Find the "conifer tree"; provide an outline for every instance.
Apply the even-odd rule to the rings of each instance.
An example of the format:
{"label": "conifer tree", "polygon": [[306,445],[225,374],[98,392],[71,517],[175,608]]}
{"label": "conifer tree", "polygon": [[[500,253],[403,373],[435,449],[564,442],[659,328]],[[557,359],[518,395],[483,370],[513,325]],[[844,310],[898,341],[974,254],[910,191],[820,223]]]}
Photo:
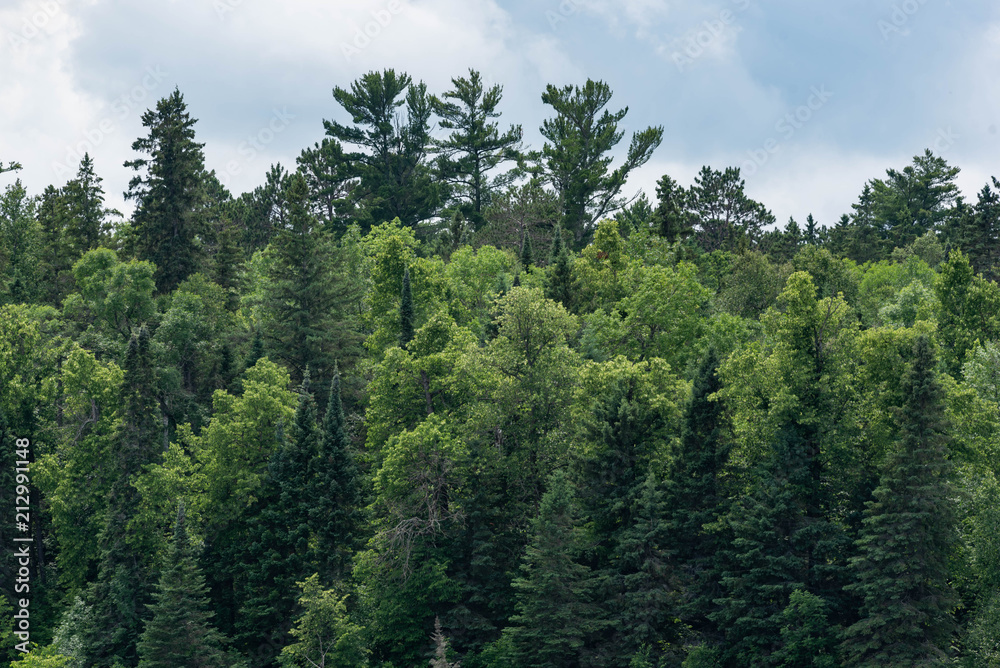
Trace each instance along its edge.
{"label": "conifer tree", "polygon": [[170,293],[197,268],[200,252],[198,237],[203,231],[204,180],[205,176],[203,145],[195,142],[194,126],[196,119],[191,119],[181,93],[176,89],[171,95],[159,101],[155,110],[147,110],[142,117],[143,126],[149,129],[149,135],[134,142],[131,149],[151,156],[125,162],[125,166],[146,173],[134,176],[125,197],[137,201],[133,220],[135,251],[139,258],[153,262],[156,267],[155,279],[160,293]]}
{"label": "conifer tree", "polygon": [[530,235],[525,232],[522,242],[520,256],[521,265],[525,272],[530,273],[532,267],[534,263],[532,244]]}
{"label": "conifer tree", "polygon": [[72,266],[77,257],[69,238],[70,214],[64,192],[49,185],[41,195],[36,216],[40,227],[40,241],[42,263],[40,273],[44,281],[40,298],[46,302],[52,304],[59,304],[64,296],[69,293],[73,285]]}
{"label": "conifer tree", "polygon": [[914,345],[914,360],[903,381],[904,403],[899,414],[901,438],[865,511],[862,530],[856,544],[861,553],[850,561],[857,579],[848,589],[864,599],[859,620],[845,631],[844,651],[849,664],[858,667],[943,665],[946,661],[956,627],[952,612],[958,600],[949,581],[949,562],[957,538],[955,496],[949,477],[951,469],[947,451],[948,436],[943,389],[935,374],[936,360],[927,336],[921,336]]}
{"label": "conifer tree", "polygon": [[705,526],[715,522],[725,511],[726,501],[720,478],[729,453],[729,447],[723,436],[723,402],[709,398],[722,388],[717,375],[718,360],[715,350],[711,347],[701,362],[693,385],[691,401],[687,408],[680,444],[674,463],[674,469],[667,483],[667,500],[670,543],[680,570],[685,595],[684,619],[699,632],[709,631],[710,625],[705,617],[713,608],[712,601],[720,596],[716,557],[721,547],[722,537],[707,530]]}
{"label": "conifer tree", "polygon": [[294,423],[288,436],[279,435],[283,443],[271,458],[258,503],[257,515],[251,526],[254,537],[247,558],[245,577],[245,596],[236,623],[239,643],[245,647],[256,647],[262,642],[269,642],[274,650],[261,658],[261,665],[271,665],[278,647],[286,643],[296,603],[297,584],[315,571],[316,555],[309,528],[310,493],[314,488],[310,480],[310,465],[318,452],[320,438],[315,403],[309,391],[309,375],[307,371],[301,390]]}
{"label": "conifer tree", "polygon": [[98,247],[107,229],[106,219],[109,213],[104,207],[104,192],[101,184],[104,180],[95,173],[93,160],[86,152],[78,169],[76,178],[68,182],[63,191],[69,214],[67,237],[76,258]]}
{"label": "conifer tree", "polygon": [[310,483],[312,487],[310,514],[310,522],[316,537],[320,571],[324,580],[331,582],[343,576],[349,568],[351,558],[357,546],[361,518],[360,507],[362,498],[357,468],[352,447],[345,429],[345,420],[341,397],[340,375],[335,368],[318,451],[311,463]]}
{"label": "conifer tree", "polygon": [[588,639],[608,626],[603,607],[596,598],[601,584],[590,568],[580,562],[587,548],[582,515],[574,496],[573,485],[564,471],[558,471],[550,477],[548,489],[542,499],[538,515],[533,522],[532,537],[522,564],[522,575],[512,583],[517,595],[517,614],[511,618],[512,625],[508,629],[513,665],[528,667],[577,666],[583,659]]}
{"label": "conifer tree", "polygon": [[546,285],[546,297],[561,304],[568,309],[571,305],[573,294],[572,285],[573,281],[571,263],[568,249],[564,243],[561,226],[557,225],[555,229],[550,256]]}
{"label": "conifer tree", "polygon": [[108,519],[98,540],[102,555],[98,577],[89,597],[92,610],[85,638],[87,665],[105,667],[120,661],[127,665],[135,665],[137,660],[136,647],[141,631],[141,617],[150,593],[150,565],[144,561],[149,557],[138,552],[131,520],[135,517],[140,500],[139,492],[133,485],[133,481],[146,465],[156,462],[161,451],[162,433],[159,408],[155,395],[155,382],[150,350],[150,335],[144,326],[131,338],[125,361],[125,377],[121,392],[123,415],[112,456],[118,476],[112,484],[108,504]]}
{"label": "conifer tree", "polygon": [[181,502],[175,524],[173,539],[167,549],[165,561],[154,596],[156,602],[149,606],[151,616],[146,625],[138,645],[139,668],[177,668],[181,666],[195,666],[206,668],[227,668],[231,665],[223,651],[223,636],[210,624],[214,613],[209,610],[209,602],[204,577],[196,561],[196,550],[191,544],[187,531],[184,506]]}
{"label": "conifer tree", "polygon": [[405,348],[409,342],[413,339],[414,333],[414,318],[415,318],[409,268],[407,267],[404,272],[401,291],[401,300],[399,313],[400,321],[400,347]]}

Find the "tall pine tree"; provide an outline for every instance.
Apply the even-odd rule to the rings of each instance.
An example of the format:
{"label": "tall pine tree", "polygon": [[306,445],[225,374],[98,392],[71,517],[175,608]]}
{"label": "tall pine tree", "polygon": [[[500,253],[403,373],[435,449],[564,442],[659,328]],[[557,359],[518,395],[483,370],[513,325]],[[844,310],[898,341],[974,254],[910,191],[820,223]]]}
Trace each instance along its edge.
{"label": "tall pine tree", "polygon": [[956,627],[952,612],[958,601],[949,581],[949,562],[957,540],[955,494],[949,478],[951,467],[948,457],[948,428],[942,387],[935,374],[936,360],[927,336],[922,336],[915,342],[913,363],[903,379],[904,400],[899,416],[901,435],[897,450],[893,452],[880,482],[868,504],[857,544],[860,554],[850,561],[857,579],[848,589],[864,598],[860,619],[845,632],[844,654],[852,667],[945,665]]}

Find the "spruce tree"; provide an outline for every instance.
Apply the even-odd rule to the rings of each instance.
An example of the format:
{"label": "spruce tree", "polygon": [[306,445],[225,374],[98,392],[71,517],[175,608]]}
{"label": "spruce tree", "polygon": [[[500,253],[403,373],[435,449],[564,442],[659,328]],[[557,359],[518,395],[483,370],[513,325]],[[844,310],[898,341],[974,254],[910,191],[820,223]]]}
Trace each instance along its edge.
{"label": "spruce tree", "polygon": [[159,101],[155,110],[147,110],[142,117],[143,126],[149,129],[149,135],[134,142],[131,149],[151,156],[125,162],[125,166],[146,173],[134,176],[125,197],[136,201],[133,228],[135,251],[139,258],[153,262],[156,267],[155,277],[159,293],[170,293],[197,268],[200,254],[199,235],[203,233],[204,167],[203,144],[195,143],[193,126],[196,122],[188,113],[182,94],[176,89],[171,95]]}
{"label": "spruce tree", "polygon": [[608,626],[603,607],[596,596],[603,588],[591,569],[581,561],[588,546],[582,514],[574,496],[573,485],[565,472],[558,471],[549,478],[548,489],[542,499],[538,515],[532,523],[532,538],[522,563],[522,575],[513,581],[513,586],[517,594],[517,612],[506,632],[510,643],[512,664],[525,667],[578,666],[583,662],[588,640]]}
{"label": "spruce tree", "polygon": [[67,228],[67,237],[76,258],[98,247],[107,231],[106,219],[109,213],[104,207],[104,192],[101,184],[103,179],[95,173],[93,159],[86,153],[81,161],[76,178],[68,182],[63,191],[70,217]]}
{"label": "spruce tree", "polygon": [[345,575],[358,542],[358,532],[361,522],[360,509],[362,498],[358,471],[350,441],[345,430],[345,420],[341,397],[340,374],[335,370],[316,458],[311,461],[311,506],[309,510],[310,523],[316,536],[320,570],[323,580],[329,584]]}
{"label": "spruce tree", "polygon": [[522,242],[520,256],[521,265],[526,273],[530,273],[532,267],[534,263],[532,244],[530,235],[525,232]]}
{"label": "spruce tree", "polygon": [[401,300],[399,313],[400,321],[400,347],[405,348],[409,342],[413,339],[414,333],[414,318],[415,318],[409,268],[407,267],[404,272],[401,291]]}
{"label": "spruce tree", "polygon": [[130,340],[124,366],[125,376],[121,391],[122,417],[112,456],[118,476],[112,484],[108,502],[108,515],[103,531],[98,538],[101,554],[98,577],[89,595],[92,612],[85,636],[87,666],[112,666],[117,660],[132,667],[137,661],[136,647],[141,631],[141,622],[144,606],[150,595],[150,572],[152,565],[145,562],[148,557],[137,550],[135,531],[131,524],[140,504],[140,494],[132,483],[145,466],[158,460],[161,449],[162,424],[155,394],[155,381],[150,350],[150,336],[144,325]]}
{"label": "spruce tree", "polygon": [[204,577],[197,563],[195,548],[191,545],[187,531],[183,502],[179,507],[172,540],[168,547],[164,564],[154,596],[156,602],[149,606],[150,616],[138,645],[139,668],[177,668],[183,666],[197,666],[201,668],[227,668],[231,665],[223,651],[223,636],[210,624],[214,613],[209,610],[209,602]]}
{"label": "spruce tree", "polygon": [[303,383],[293,426],[287,437],[278,434],[283,442],[271,459],[256,508],[256,516],[250,527],[253,537],[245,568],[243,602],[236,621],[237,641],[245,648],[257,647],[263,642],[273,649],[260,657],[254,667],[272,665],[278,648],[288,642],[290,625],[296,605],[297,584],[316,570],[316,555],[309,526],[309,511],[313,502],[310,493],[314,488],[310,480],[310,464],[318,453],[320,437],[315,403],[309,391],[308,371]]}
{"label": "spruce tree", "polygon": [[335,359],[353,359],[357,352],[359,337],[350,320],[341,286],[335,279],[338,257],[329,234],[322,230],[318,222],[308,209],[308,193],[304,177],[296,173],[290,177],[286,191],[288,214],[287,227],[279,231],[271,245],[274,258],[264,288],[265,305],[270,316],[264,323],[268,352],[291,368],[294,378],[302,378],[307,366],[310,370],[316,387],[322,391],[326,390]]}
{"label": "spruce tree", "polygon": [[955,494],[949,478],[952,468],[947,455],[948,436],[943,389],[935,374],[936,360],[927,336],[921,336],[914,345],[914,359],[903,381],[904,403],[899,413],[900,440],[867,507],[857,544],[860,554],[850,561],[857,580],[847,588],[864,600],[859,620],[845,632],[844,654],[852,667],[944,665],[957,627],[952,612],[958,601],[949,581],[949,562],[957,540]]}
{"label": "spruce tree", "polygon": [[546,297],[560,303],[568,309],[572,303],[573,293],[573,284],[572,269],[568,247],[564,243],[561,226],[557,225],[555,229],[550,255],[546,285]]}
{"label": "spruce tree", "polygon": [[64,191],[48,186],[41,195],[36,213],[40,229],[40,240],[42,264],[40,273],[44,282],[40,296],[42,300],[49,304],[58,305],[64,296],[72,290],[73,284],[72,266],[77,257],[68,234],[70,215]]}

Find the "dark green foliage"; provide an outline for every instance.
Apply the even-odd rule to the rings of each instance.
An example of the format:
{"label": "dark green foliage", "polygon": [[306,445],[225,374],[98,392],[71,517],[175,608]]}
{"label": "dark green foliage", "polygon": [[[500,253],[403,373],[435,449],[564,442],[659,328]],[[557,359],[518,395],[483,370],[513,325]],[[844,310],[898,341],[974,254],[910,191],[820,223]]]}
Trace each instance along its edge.
{"label": "dark green foliage", "polygon": [[851,666],[911,666],[944,664],[957,626],[952,613],[957,600],[950,581],[950,563],[957,540],[955,494],[949,479],[952,466],[948,460],[949,429],[944,413],[944,395],[935,370],[936,361],[929,340],[922,335],[914,344],[913,361],[903,380],[904,403],[899,414],[901,436],[897,449],[891,454],[879,484],[867,506],[857,547],[861,553],[850,561],[857,580],[848,589],[864,599],[860,619],[845,632],[844,653]]}
{"label": "dark green foliage", "polygon": [[137,202],[132,231],[136,255],[141,259],[153,262],[156,266],[156,284],[160,293],[169,293],[197,268],[201,253],[198,238],[204,227],[204,167],[203,144],[195,143],[193,126],[197,121],[191,118],[181,93],[176,89],[171,95],[159,101],[155,110],[147,110],[142,117],[143,126],[149,129],[149,136],[135,140],[131,149],[150,156],[126,162],[125,166],[144,173],[132,178],[126,197]]}
{"label": "dark green foliage", "polygon": [[520,142],[523,134],[520,126],[513,126],[501,134],[498,124],[490,120],[501,116],[497,109],[502,97],[502,86],[496,85],[485,89],[480,72],[470,69],[468,78],[452,78],[453,89],[439,97],[431,96],[430,101],[433,110],[441,119],[438,125],[452,131],[447,139],[436,141],[438,178],[452,186],[454,198],[476,230],[483,226],[483,210],[488,206],[493,193],[511,184],[516,171],[490,178],[490,173],[504,163],[520,159]]}
{"label": "dark green foliage", "polygon": [[309,391],[308,371],[302,387],[293,426],[288,437],[279,436],[283,441],[271,459],[249,530],[252,536],[252,542],[244,559],[243,600],[236,623],[237,635],[235,639],[243,650],[252,650],[264,643],[266,651],[256,659],[252,667],[272,665],[278,649],[290,640],[289,632],[296,604],[297,584],[316,570],[316,548],[310,541],[309,512],[312,505],[311,493],[316,489],[311,479],[311,467],[319,452],[321,435],[317,422],[316,405]]}
{"label": "dark green foliage", "polygon": [[141,537],[136,535],[130,521],[135,517],[140,497],[132,482],[145,466],[158,460],[163,443],[150,351],[150,336],[144,326],[131,339],[124,364],[125,378],[121,391],[122,419],[112,453],[114,468],[118,476],[112,484],[108,504],[108,515],[104,529],[98,539],[101,553],[98,578],[88,596],[91,609],[85,640],[87,666],[111,666],[117,661],[134,666],[137,660],[136,645],[139,639],[145,605],[151,593],[150,571],[155,565],[148,562],[151,556],[140,551]]}
{"label": "dark green foliage", "polygon": [[408,266],[404,272],[401,290],[401,299],[399,312],[400,326],[400,347],[405,348],[409,342],[413,339],[414,333],[414,308],[409,269]]}
{"label": "dark green foliage", "polygon": [[583,86],[567,86],[560,88],[549,84],[541,100],[552,107],[557,115],[545,121],[539,130],[547,141],[541,153],[540,162],[546,178],[561,196],[563,208],[562,224],[570,235],[570,244],[576,249],[582,248],[592,233],[594,224],[610,212],[622,207],[625,203],[619,196],[630,173],[647,162],[662,141],[663,127],[650,127],[633,135],[624,163],[609,173],[611,159],[607,154],[622,140],[624,133],[617,127],[627,113],[627,108],[613,113],[605,109],[613,93],[605,82],[589,80]]}
{"label": "dark green foliage", "polygon": [[[365,228],[397,218],[405,225],[414,226],[432,216],[440,205],[442,186],[433,181],[426,160],[431,141],[429,131],[431,106],[425,83],[413,84],[409,75],[389,69],[382,72],[369,72],[351,84],[350,91],[336,86],[333,91],[334,98],[352,118],[354,125],[347,126],[335,121],[324,121],[327,134],[341,142],[358,147],[358,151],[346,155],[358,171],[360,182],[352,192],[351,199],[363,207],[359,214]],[[405,118],[397,119],[398,110],[405,105]]]}
{"label": "dark green foliage", "polygon": [[531,237],[526,234],[522,242],[520,256],[520,263],[525,272],[530,273],[531,269],[534,264],[534,261]]}
{"label": "dark green foliage", "polygon": [[714,349],[710,349],[701,362],[696,375],[673,470],[666,484],[667,510],[666,514],[669,530],[669,543],[679,570],[677,574],[685,593],[683,617],[697,632],[710,633],[713,629],[706,616],[714,609],[713,601],[721,595],[718,578],[716,555],[724,547],[722,535],[710,528],[724,513],[728,502],[720,479],[730,451],[724,432],[724,415],[721,401],[710,398],[722,388],[716,374],[718,360]]}
{"label": "dark green foliage", "polygon": [[184,507],[181,503],[175,524],[173,539],[169,546],[154,597],[156,602],[148,607],[150,616],[138,645],[139,668],[177,668],[181,666],[195,666],[207,668],[227,668],[231,665],[223,651],[223,638],[211,624],[213,613],[209,611],[207,594],[204,578],[196,560],[196,550],[191,544],[187,531]]}
{"label": "dark green foliage", "polygon": [[359,543],[359,531],[361,527],[361,491],[360,478],[352,446],[345,430],[345,420],[340,391],[340,375],[335,371],[322,428],[322,434],[316,456],[310,463],[310,486],[309,520],[316,538],[318,562],[322,579],[330,584],[349,573],[351,559]]}
{"label": "dark green foliage", "polygon": [[339,235],[346,231],[353,209],[353,205],[350,200],[352,190],[356,184],[356,168],[344,153],[342,145],[334,139],[325,138],[322,142],[304,150],[297,159],[300,173],[304,176],[309,193],[310,211],[322,224],[325,230],[335,235]]}
{"label": "dark green foliage", "polygon": [[688,192],[667,174],[658,179],[656,190],[658,203],[653,215],[652,222],[655,230],[666,239],[671,242],[682,241],[691,236],[694,232],[688,206]]}
{"label": "dark green foliage", "polygon": [[522,567],[522,575],[513,581],[513,586],[517,594],[517,614],[511,618],[512,626],[508,628],[512,665],[543,668],[600,665],[588,660],[586,646],[593,635],[607,627],[606,612],[597,598],[601,583],[589,567],[580,562],[589,546],[582,519],[569,477],[559,470],[551,476],[532,529],[532,540],[528,546]]}
{"label": "dark green foliage", "polygon": [[104,180],[95,173],[93,159],[86,153],[80,164],[76,178],[68,182],[63,190],[69,217],[66,232],[67,239],[76,257],[96,248],[106,239],[110,230],[106,219],[109,214],[118,212],[107,211],[104,207],[104,192],[101,184]]}
{"label": "dark green foliage", "polygon": [[720,172],[705,166],[695,178],[695,184],[687,191],[685,199],[695,227],[695,236],[699,246],[708,253],[717,250],[734,250],[751,247],[758,240],[763,229],[774,223],[774,217],[763,205],[749,198],[744,191],[745,183],[740,174],[740,169],[732,167]]}
{"label": "dark green foliage", "polygon": [[321,229],[315,217],[309,212],[308,193],[305,180],[299,173],[289,179],[286,193],[288,213],[287,226],[278,233],[270,248],[273,258],[264,292],[269,317],[265,322],[267,349],[272,358],[283,362],[293,371],[293,378],[302,378],[308,366],[319,389],[326,389],[335,359],[352,361],[358,353],[359,336],[349,316],[346,303],[352,297],[346,292],[347,282],[335,280],[339,264],[339,256],[330,235]]}
{"label": "dark green foliage", "polygon": [[573,295],[573,281],[571,261],[569,251],[563,240],[561,225],[556,227],[551,250],[546,283],[546,297],[561,304],[568,309],[572,306]]}

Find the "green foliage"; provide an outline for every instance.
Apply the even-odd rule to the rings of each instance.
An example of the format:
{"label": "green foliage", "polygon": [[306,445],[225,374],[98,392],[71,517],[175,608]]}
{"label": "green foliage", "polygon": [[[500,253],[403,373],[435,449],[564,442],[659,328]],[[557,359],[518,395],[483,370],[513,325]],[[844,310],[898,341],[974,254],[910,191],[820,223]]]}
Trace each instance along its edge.
{"label": "green foliage", "polygon": [[858,545],[859,555],[850,561],[857,580],[847,588],[864,599],[860,619],[845,632],[844,653],[853,666],[909,665],[944,661],[949,651],[955,627],[952,610],[956,600],[949,581],[949,562],[956,539],[954,495],[949,478],[951,465],[947,458],[948,427],[944,419],[942,387],[936,377],[934,354],[927,337],[919,337],[913,349],[913,363],[903,381],[904,402],[899,414],[901,438],[867,507]]}
{"label": "green foliage", "polygon": [[3,303],[33,303],[40,276],[38,270],[41,250],[41,229],[35,217],[36,205],[19,179],[6,188],[0,198],[0,297]]}
{"label": "green foliage", "polygon": [[340,595],[334,590],[325,590],[320,586],[318,576],[314,574],[298,584],[302,592],[298,600],[302,611],[290,633],[297,641],[282,648],[279,663],[283,668],[310,667],[321,666],[333,668],[363,668],[368,666],[369,651],[364,644],[364,629],[352,621],[347,609],[347,596]]}
{"label": "green foliage", "polygon": [[791,595],[789,604],[782,613],[781,639],[783,644],[773,656],[773,665],[791,668],[809,667],[818,668],[835,668],[842,663],[837,660],[836,633],[830,628],[826,604],[822,598],[801,590],[794,590]]}
{"label": "green foliage", "polygon": [[547,141],[540,155],[540,162],[545,178],[559,192],[563,209],[562,225],[571,236],[570,242],[574,249],[582,248],[590,238],[593,223],[625,204],[619,196],[630,173],[647,162],[662,141],[663,127],[650,127],[633,134],[625,160],[616,170],[608,171],[613,158],[608,155],[625,135],[618,127],[628,109],[612,112],[605,109],[613,93],[605,82],[589,80],[582,87],[569,85],[561,88],[548,84],[541,100],[554,109],[556,116],[543,122],[540,132]]}
{"label": "green foliage", "polygon": [[195,143],[193,126],[197,121],[190,117],[182,94],[176,89],[172,94],[158,102],[155,110],[147,110],[140,119],[150,134],[133,142],[132,150],[150,156],[125,162],[125,166],[140,173],[131,179],[126,197],[136,202],[132,233],[137,256],[152,263],[156,268],[155,280],[160,294],[169,293],[196,269],[201,252],[198,240],[204,229],[204,184],[205,178],[203,144]]}
{"label": "green foliage", "polygon": [[[685,199],[696,230],[695,237],[699,246],[705,251],[726,250],[731,251],[741,248],[748,248],[756,242],[764,228],[774,223],[774,217],[763,205],[747,197],[744,192],[745,183],[741,177],[739,168],[729,168],[721,172],[705,166],[695,178],[695,184],[687,191]],[[685,228],[680,224],[679,231]]]}
{"label": "green foliage", "polygon": [[213,613],[209,611],[205,582],[196,560],[196,551],[188,536],[184,508],[181,503],[176,520],[173,538],[169,546],[154,596],[156,602],[149,606],[150,615],[138,644],[139,668],[172,668],[182,665],[195,665],[210,668],[225,668],[231,664],[223,652],[223,637],[210,625]]}
{"label": "green foliage", "polygon": [[58,651],[51,647],[35,648],[30,652],[22,656],[19,660],[14,661],[9,665],[23,668],[70,668],[72,659],[64,655],[58,653]]}

